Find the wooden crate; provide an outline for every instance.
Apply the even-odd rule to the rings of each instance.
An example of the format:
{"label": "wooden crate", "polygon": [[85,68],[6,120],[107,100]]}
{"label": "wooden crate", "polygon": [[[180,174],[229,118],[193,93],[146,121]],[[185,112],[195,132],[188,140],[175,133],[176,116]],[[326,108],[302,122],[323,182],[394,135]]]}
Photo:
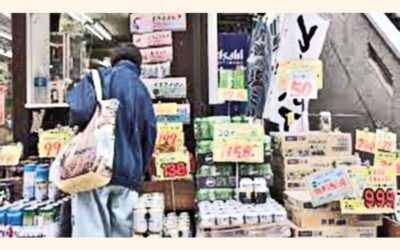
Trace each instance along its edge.
{"label": "wooden crate", "polygon": [[[165,210],[173,210],[174,208],[177,210],[194,210],[195,206],[194,200],[195,198],[195,186],[193,180],[177,180],[173,181],[147,181],[143,183],[142,190],[143,193],[149,193],[156,192],[163,193],[165,198]],[[173,200],[174,200],[173,193],[173,189],[175,194],[175,207]]]}
{"label": "wooden crate", "polygon": [[382,237],[389,237],[394,238],[400,237],[400,223],[391,218],[385,216],[383,219],[383,224],[379,229],[379,235]]}
{"label": "wooden crate", "polygon": [[223,227],[205,228],[197,227],[197,237],[215,238],[240,237],[261,237],[280,238],[284,238],[289,237],[291,233],[290,230],[290,224],[287,222],[282,222],[278,223],[274,223],[254,225],[246,225],[231,227]]}

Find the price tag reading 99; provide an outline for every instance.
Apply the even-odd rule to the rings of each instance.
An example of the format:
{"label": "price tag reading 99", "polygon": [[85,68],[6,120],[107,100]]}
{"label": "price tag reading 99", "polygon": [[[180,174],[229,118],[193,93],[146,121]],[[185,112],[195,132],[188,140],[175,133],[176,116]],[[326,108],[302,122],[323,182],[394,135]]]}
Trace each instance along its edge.
{"label": "price tag reading 99", "polygon": [[40,132],[39,135],[39,141],[38,145],[39,157],[42,158],[55,158],[61,151],[65,145],[69,142],[72,137],[72,132],[71,130],[63,129],[53,129],[55,130],[51,130]]}

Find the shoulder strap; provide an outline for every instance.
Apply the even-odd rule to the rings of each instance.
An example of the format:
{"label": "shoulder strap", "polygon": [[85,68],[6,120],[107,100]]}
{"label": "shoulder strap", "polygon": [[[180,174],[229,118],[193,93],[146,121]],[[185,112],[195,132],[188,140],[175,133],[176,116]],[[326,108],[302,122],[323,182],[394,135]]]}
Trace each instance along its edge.
{"label": "shoulder strap", "polygon": [[101,79],[98,71],[96,70],[91,70],[92,73],[92,77],[95,90],[96,94],[96,98],[98,102],[102,101],[103,99],[102,88]]}

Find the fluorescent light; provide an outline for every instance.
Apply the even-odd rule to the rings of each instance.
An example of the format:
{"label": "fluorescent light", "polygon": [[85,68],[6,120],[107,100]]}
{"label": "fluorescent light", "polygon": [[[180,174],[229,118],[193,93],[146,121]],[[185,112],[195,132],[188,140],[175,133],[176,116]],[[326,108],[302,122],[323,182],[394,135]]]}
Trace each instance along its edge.
{"label": "fluorescent light", "polygon": [[87,29],[101,40],[104,40],[104,37],[89,25],[87,23],[85,26]]}
{"label": "fluorescent light", "polygon": [[90,17],[83,13],[67,13],[68,15],[77,21],[83,24],[89,23],[93,23],[93,21]]}
{"label": "fluorescent light", "polygon": [[92,27],[101,34],[104,38],[108,40],[112,40],[112,36],[111,35],[100,23],[96,22]]}
{"label": "fluorescent light", "polygon": [[0,31],[0,37],[2,37],[6,39],[11,41],[12,39],[12,38],[11,34],[6,33],[2,31]]}

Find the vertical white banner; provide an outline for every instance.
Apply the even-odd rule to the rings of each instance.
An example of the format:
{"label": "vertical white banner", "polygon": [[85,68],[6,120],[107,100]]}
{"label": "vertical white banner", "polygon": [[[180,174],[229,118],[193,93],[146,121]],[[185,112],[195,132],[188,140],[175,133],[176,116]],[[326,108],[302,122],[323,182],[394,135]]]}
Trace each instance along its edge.
{"label": "vertical white banner", "polygon": [[289,97],[286,91],[278,87],[277,69],[279,60],[304,59],[318,59],[321,53],[330,22],[322,18],[317,14],[307,14],[299,13],[297,14],[284,14],[279,31],[280,43],[276,52],[275,58],[273,74],[266,105],[264,109],[264,118],[268,118],[271,122],[278,123],[280,131],[290,131],[297,132],[309,130],[308,119],[308,100],[293,99]]}

